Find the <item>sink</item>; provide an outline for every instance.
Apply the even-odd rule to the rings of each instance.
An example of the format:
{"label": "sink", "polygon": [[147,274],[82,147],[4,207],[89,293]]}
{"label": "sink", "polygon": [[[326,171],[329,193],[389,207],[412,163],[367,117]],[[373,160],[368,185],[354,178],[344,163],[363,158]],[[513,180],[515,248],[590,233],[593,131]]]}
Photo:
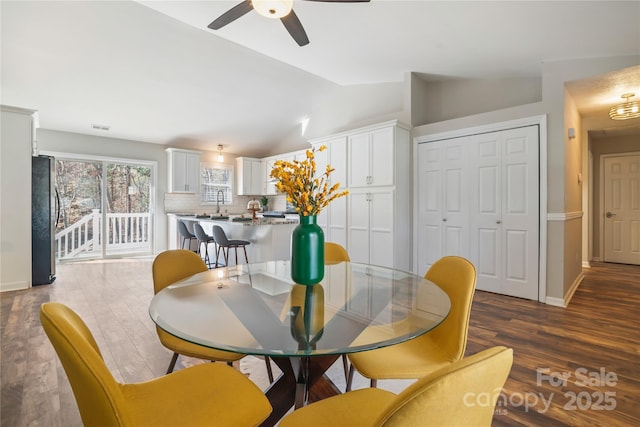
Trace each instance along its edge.
{"label": "sink", "polygon": [[229,216],[216,216],[212,215],[210,218],[210,219],[215,220],[225,220],[229,219]]}

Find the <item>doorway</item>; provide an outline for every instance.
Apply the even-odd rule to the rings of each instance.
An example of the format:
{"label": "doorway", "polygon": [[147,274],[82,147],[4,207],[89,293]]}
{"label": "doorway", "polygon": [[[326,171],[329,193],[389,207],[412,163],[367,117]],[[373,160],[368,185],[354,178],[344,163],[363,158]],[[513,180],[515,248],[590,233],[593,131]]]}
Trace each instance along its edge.
{"label": "doorway", "polygon": [[601,174],[602,226],[603,257],[605,262],[609,262],[640,265],[640,153],[629,153],[625,155],[606,155],[601,157]]}
{"label": "doorway", "polygon": [[59,154],[56,158],[56,182],[60,216],[56,229],[56,259],[63,260],[92,259],[109,257],[148,254],[152,253],[153,229],[152,202],[153,175],[152,164],[135,161],[119,160],[67,158]]}

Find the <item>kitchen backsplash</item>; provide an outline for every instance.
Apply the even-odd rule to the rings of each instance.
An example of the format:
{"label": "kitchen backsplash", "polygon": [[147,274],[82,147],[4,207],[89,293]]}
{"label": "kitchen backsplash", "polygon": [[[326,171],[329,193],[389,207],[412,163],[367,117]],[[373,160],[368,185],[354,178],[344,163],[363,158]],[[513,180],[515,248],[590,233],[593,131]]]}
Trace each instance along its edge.
{"label": "kitchen backsplash", "polygon": [[[200,203],[199,194],[173,193],[165,193],[164,201],[165,213],[184,213],[201,214],[205,213],[209,214],[216,213],[216,204],[204,204]],[[221,213],[236,214],[241,214],[248,213],[247,208],[248,202],[255,198],[250,196],[239,196],[235,195],[232,204],[219,205]],[[273,211],[284,211],[286,208],[286,200],[284,195],[269,196],[268,210]],[[260,201],[263,196],[256,196],[255,199]]]}

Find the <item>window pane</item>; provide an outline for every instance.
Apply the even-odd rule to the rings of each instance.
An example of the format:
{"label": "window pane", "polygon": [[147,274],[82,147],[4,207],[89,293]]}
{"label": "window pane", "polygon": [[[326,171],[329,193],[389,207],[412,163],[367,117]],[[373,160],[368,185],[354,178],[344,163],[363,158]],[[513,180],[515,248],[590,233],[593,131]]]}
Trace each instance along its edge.
{"label": "window pane", "polygon": [[202,165],[201,170],[201,202],[206,203],[211,203],[230,204],[232,201],[232,182],[233,170],[229,167],[216,167],[208,165]]}

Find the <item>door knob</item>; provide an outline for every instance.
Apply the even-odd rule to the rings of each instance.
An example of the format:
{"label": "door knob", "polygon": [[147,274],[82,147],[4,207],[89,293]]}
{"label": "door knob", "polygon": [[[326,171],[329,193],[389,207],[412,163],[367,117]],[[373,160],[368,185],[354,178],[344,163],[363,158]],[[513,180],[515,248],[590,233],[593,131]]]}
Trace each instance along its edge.
{"label": "door knob", "polygon": [[606,212],[605,216],[608,218],[610,218],[616,215],[616,214],[611,213],[613,212]]}

